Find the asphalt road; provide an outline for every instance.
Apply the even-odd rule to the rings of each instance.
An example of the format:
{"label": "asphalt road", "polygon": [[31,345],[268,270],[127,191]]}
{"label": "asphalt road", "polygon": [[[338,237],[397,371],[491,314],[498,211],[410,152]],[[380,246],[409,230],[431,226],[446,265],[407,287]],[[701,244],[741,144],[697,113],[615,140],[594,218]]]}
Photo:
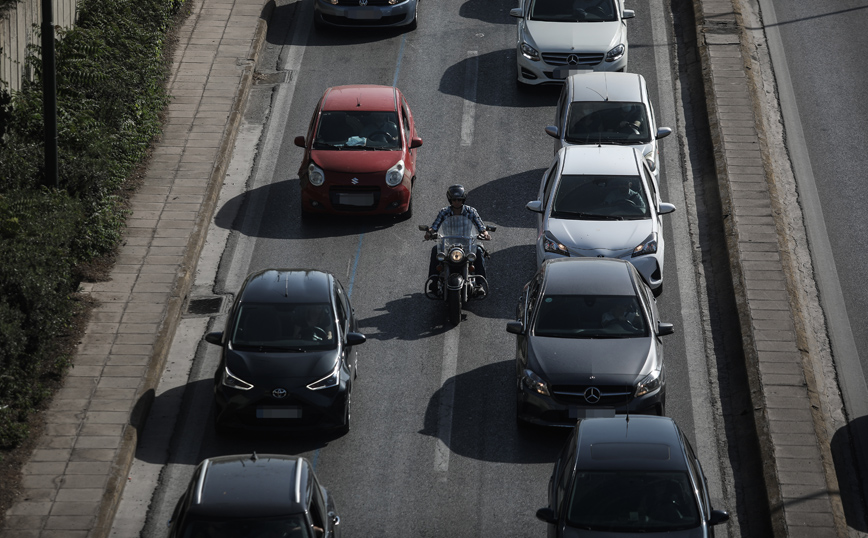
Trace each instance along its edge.
{"label": "asphalt road", "polygon": [[[546,528],[533,514],[546,503],[546,486],[555,457],[567,435],[562,431],[518,432],[514,420],[514,338],[505,332],[520,290],[534,272],[535,218],[523,206],[536,195],[541,174],[551,161],[552,140],[542,131],[552,120],[559,88],[519,91],[514,83],[515,25],[506,0],[422,2],[415,32],[314,32],[311,0],[288,3],[277,3],[258,70],[265,76],[252,93],[239,139],[196,282],[197,294],[231,296],[249,272],[268,267],[311,267],[333,272],[347,289],[368,342],[360,349],[360,374],[354,389],[352,432],[341,438],[217,438],[211,425],[212,381],[219,349],[200,342],[206,330],[221,330],[224,317],[187,316],[180,326],[132,474],[138,489],[127,486],[118,515],[142,511],[143,536],[164,536],[171,511],[195,464],[205,457],[256,451],[306,455],[337,500],[343,536],[544,536]],[[697,286],[691,237],[703,212],[696,207],[699,194],[685,191],[684,129],[668,23],[661,0],[626,5],[637,12],[630,26],[630,71],[641,73],[649,83],[660,126],[672,126],[677,132],[662,142],[661,194],[679,210],[664,218],[667,243],[664,292],[658,301],[662,320],[676,325],[676,335],[666,337],[667,410],[695,445],[708,476],[715,505],[732,511],[733,523],[719,528],[718,535],[739,536],[732,454],[728,454],[715,378],[721,358],[706,353],[711,339],[704,310],[710,288]],[[301,223],[297,173],[302,151],[291,140],[305,132],[316,103],[325,87],[350,83],[396,84],[405,93],[422,137],[412,219],[332,219]],[[488,300],[469,304],[466,320],[455,328],[448,326],[443,306],[422,296],[430,245],[422,242],[416,224],[429,222],[444,203],[446,186],[458,181],[469,189],[469,201],[490,224],[497,224],[488,271],[493,286]]]}

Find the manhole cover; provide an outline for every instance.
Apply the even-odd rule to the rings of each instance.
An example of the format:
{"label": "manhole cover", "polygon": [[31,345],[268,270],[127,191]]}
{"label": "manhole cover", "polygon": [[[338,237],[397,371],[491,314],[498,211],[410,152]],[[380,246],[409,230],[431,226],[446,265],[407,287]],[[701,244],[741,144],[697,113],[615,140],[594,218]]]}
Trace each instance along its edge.
{"label": "manhole cover", "polygon": [[213,297],[207,298],[191,299],[188,306],[188,314],[203,315],[216,314],[221,311],[222,301],[222,297]]}

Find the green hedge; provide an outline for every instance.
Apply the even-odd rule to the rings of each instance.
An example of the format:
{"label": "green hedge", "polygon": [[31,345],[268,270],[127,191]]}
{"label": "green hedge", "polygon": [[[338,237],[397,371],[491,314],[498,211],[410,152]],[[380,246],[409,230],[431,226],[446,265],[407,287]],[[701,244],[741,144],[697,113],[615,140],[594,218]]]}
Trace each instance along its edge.
{"label": "green hedge", "polygon": [[58,35],[56,47],[59,185],[46,185],[43,167],[42,67],[38,47],[31,50],[28,62],[36,76],[19,93],[0,95],[0,251],[0,448],[16,447],[27,434],[27,418],[47,396],[45,377],[62,372],[69,358],[58,356],[57,338],[68,329],[73,313],[73,296],[81,281],[76,268],[96,257],[112,252],[121,237],[125,213],[116,192],[145,158],[149,144],[160,131],[160,114],[168,102],[164,87],[167,61],[163,57],[166,37],[182,0],[81,0],[77,27]]}

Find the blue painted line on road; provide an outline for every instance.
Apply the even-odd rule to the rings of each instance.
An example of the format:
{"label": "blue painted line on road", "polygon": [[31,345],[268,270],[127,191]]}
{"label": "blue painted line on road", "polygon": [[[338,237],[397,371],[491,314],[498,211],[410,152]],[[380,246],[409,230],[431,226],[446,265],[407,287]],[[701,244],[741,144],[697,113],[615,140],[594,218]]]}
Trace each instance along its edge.
{"label": "blue painted line on road", "polygon": [[353,264],[352,271],[351,270],[350,280],[347,292],[348,297],[351,298],[358,264],[362,247],[363,239],[365,234],[363,232],[359,237],[359,241]]}
{"label": "blue painted line on road", "polygon": [[399,52],[397,64],[393,80],[393,87],[397,87],[397,82],[401,66],[404,51],[405,47],[406,37],[406,32],[402,37],[401,44]]}

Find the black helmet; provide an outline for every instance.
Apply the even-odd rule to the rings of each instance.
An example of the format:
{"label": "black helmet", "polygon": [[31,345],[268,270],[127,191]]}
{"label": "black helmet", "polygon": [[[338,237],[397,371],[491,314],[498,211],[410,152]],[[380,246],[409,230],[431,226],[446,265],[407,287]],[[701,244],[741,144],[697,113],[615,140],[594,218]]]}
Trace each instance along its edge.
{"label": "black helmet", "polygon": [[450,203],[454,200],[459,200],[463,203],[466,199],[467,195],[464,187],[460,184],[456,184],[449,187],[447,191],[447,198]]}

